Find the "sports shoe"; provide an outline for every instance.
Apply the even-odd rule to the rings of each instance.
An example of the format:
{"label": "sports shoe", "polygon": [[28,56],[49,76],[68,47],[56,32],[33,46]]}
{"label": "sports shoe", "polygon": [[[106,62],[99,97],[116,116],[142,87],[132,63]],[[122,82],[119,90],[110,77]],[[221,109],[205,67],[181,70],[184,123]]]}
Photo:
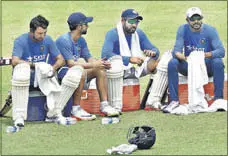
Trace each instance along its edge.
{"label": "sports shoe", "polygon": [[22,118],[18,118],[14,121],[14,125],[21,128],[22,127],[24,127],[24,119]]}
{"label": "sports shoe", "polygon": [[161,105],[162,107],[161,102],[157,101],[159,102],[154,102],[153,104],[149,104],[147,103],[145,108],[144,109],[144,110],[149,111],[160,111],[161,109]]}
{"label": "sports shoe", "polygon": [[107,104],[108,105],[106,105],[102,107],[101,108],[101,112],[105,114],[107,116],[119,116],[120,114],[121,113],[114,108]]}
{"label": "sports shoe", "polygon": [[122,110],[118,108],[115,108],[115,110],[120,114],[118,115],[122,115]]}
{"label": "sports shoe", "polygon": [[77,109],[72,109],[71,114],[73,115],[70,117],[76,118],[78,120],[92,120],[96,119],[96,115],[91,114],[87,112],[79,106],[80,107],[75,108]]}
{"label": "sports shoe", "polygon": [[55,121],[59,118],[57,116],[53,116],[49,117],[47,116],[45,120],[45,122],[57,122]]}
{"label": "sports shoe", "polygon": [[171,111],[175,109],[179,104],[179,101],[171,101],[169,105],[166,106],[163,110],[164,113],[171,113]]}

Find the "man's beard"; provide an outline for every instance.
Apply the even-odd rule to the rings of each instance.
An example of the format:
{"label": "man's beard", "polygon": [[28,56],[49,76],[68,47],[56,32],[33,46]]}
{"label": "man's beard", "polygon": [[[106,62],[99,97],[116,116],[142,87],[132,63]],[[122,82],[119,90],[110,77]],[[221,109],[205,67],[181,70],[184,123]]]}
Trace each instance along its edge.
{"label": "man's beard", "polygon": [[192,27],[192,28],[196,30],[200,30],[202,25],[202,23],[196,23],[190,26]]}
{"label": "man's beard", "polygon": [[125,24],[123,28],[124,30],[127,34],[131,34],[135,33],[136,29],[135,27],[127,28]]}
{"label": "man's beard", "polygon": [[133,27],[129,29],[126,29],[126,32],[130,34],[131,34],[135,33],[136,29],[137,28],[133,28]]}
{"label": "man's beard", "polygon": [[36,38],[34,34],[33,36],[33,40],[38,42],[43,40],[43,38]]}
{"label": "man's beard", "polygon": [[87,30],[82,30],[81,33],[83,35],[87,34]]}

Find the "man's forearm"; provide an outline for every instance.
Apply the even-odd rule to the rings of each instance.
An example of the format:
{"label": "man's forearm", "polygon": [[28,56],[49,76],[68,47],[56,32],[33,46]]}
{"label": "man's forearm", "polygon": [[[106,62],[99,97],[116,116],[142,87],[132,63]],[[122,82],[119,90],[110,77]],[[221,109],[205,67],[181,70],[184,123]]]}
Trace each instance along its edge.
{"label": "man's forearm", "polygon": [[65,65],[65,61],[61,59],[60,59],[58,60],[57,60],[53,66],[53,70],[55,71],[61,67]]}
{"label": "man's forearm", "polygon": [[205,52],[205,58],[211,58],[212,56],[212,52]]}
{"label": "man's forearm", "polygon": [[32,68],[33,63],[32,65],[32,62],[30,62],[23,60],[16,56],[13,56],[12,59],[12,65],[13,67],[17,65],[17,64],[24,63],[28,63]]}
{"label": "man's forearm", "polygon": [[184,56],[185,55],[180,52],[176,52],[175,55],[178,59],[182,60],[186,60],[186,57]]}

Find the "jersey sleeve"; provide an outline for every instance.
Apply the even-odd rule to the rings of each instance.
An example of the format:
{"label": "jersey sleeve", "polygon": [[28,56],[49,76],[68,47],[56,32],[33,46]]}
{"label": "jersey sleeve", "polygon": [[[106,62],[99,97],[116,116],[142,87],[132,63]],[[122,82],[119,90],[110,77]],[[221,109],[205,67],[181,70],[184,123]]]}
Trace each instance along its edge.
{"label": "jersey sleeve", "polygon": [[217,30],[215,28],[211,31],[209,32],[211,32],[210,36],[211,40],[211,45],[213,50],[212,53],[212,58],[223,58],[225,55],[225,50],[223,45],[219,37]]}
{"label": "jersey sleeve", "polygon": [[86,40],[83,38],[82,39],[82,47],[81,51],[82,49],[81,57],[85,59],[86,60],[87,60],[92,57],[92,56],[88,48]]}
{"label": "jersey sleeve", "polygon": [[69,60],[73,59],[73,55],[71,47],[71,45],[63,39],[59,38],[56,40],[56,45],[58,49],[63,56],[65,60]]}
{"label": "jersey sleeve", "polygon": [[[121,55],[119,54],[114,53],[114,49],[115,43],[118,37],[117,33],[114,33],[116,32],[111,30],[107,32],[105,38],[104,43],[102,49],[101,57],[104,58],[108,58],[106,59],[112,58],[110,57],[117,55]],[[130,57],[124,56],[122,56],[123,64],[127,66],[129,63]]]}
{"label": "jersey sleeve", "polygon": [[53,41],[51,37],[49,37],[48,40],[49,46],[49,50],[50,54],[54,57],[58,56],[60,53],[57,47],[55,42]]}
{"label": "jersey sleeve", "polygon": [[140,41],[140,46],[142,51],[145,50],[151,50],[155,52],[156,54],[155,56],[151,57],[152,59],[157,60],[159,56],[160,53],[158,48],[153,45],[150,41],[146,35],[142,30],[138,29],[138,33]]}
{"label": "jersey sleeve", "polygon": [[173,57],[176,57],[175,53],[180,52],[182,53],[183,52],[184,40],[184,26],[183,25],[179,27],[176,34],[176,39],[173,51]]}
{"label": "jersey sleeve", "polygon": [[14,42],[12,56],[16,56],[20,58],[22,57],[23,53],[23,43],[18,37],[17,40],[16,38]]}

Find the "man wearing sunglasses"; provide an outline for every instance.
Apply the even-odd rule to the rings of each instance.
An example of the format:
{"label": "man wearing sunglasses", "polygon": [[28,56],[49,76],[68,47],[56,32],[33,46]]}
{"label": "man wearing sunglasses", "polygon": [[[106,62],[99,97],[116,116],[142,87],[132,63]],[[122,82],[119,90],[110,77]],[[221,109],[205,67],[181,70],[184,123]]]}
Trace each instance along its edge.
{"label": "man wearing sunglasses", "polygon": [[[73,107],[71,112],[73,117],[79,120],[92,120],[96,118],[96,116],[89,113],[80,107],[81,96],[83,89],[88,89],[90,81],[94,78],[96,78],[96,83],[101,103],[101,106],[106,105],[108,106],[107,97],[106,75],[105,70],[110,68],[110,63],[102,59],[94,59],[91,54],[88,48],[86,41],[82,36],[86,34],[88,27],[88,23],[93,21],[93,17],[86,17],[83,13],[79,12],[73,12],[68,18],[67,22],[69,26],[70,31],[60,36],[56,41],[56,45],[66,61],[66,66],[60,69],[58,73],[59,73],[59,78],[63,77],[68,69],[75,65],[81,65],[85,69],[78,89],[74,92],[73,97]],[[110,107],[106,107],[106,109],[102,109],[101,112],[108,116],[114,116],[120,114],[114,109]]]}
{"label": "man wearing sunglasses", "polygon": [[[202,22],[203,17],[200,8],[196,7],[192,7],[187,10],[186,14],[186,18],[187,24],[181,25],[177,31],[176,42],[173,51],[173,59],[171,59],[168,65],[168,85],[170,93],[170,97],[171,103],[162,111],[167,112],[170,112],[179,105],[178,90],[178,72],[179,72],[187,77],[188,67],[187,58],[191,52],[196,51],[203,51],[205,55],[205,61],[207,72],[209,77],[213,76],[214,86],[214,100],[223,98],[224,78],[224,64],[222,60],[225,54],[225,50],[219,37],[217,30],[213,27]],[[182,50],[184,47],[184,55]]]}
{"label": "man wearing sunglasses", "polygon": [[[104,42],[102,50],[102,58],[107,58],[111,60],[114,57],[119,55],[122,59],[120,65],[119,63],[119,68],[124,65],[123,70],[124,68],[124,78],[128,78],[126,76],[129,72],[133,73],[132,75],[138,78],[146,75],[154,71],[158,63],[159,51],[149,40],[146,35],[142,30],[138,28],[139,22],[143,20],[143,17],[138,14],[134,9],[127,9],[122,12],[120,21],[117,25],[117,27],[112,29],[107,32]],[[109,87],[108,93],[109,97],[111,96],[113,102],[118,101],[112,107],[116,108],[120,113],[122,108],[122,87],[123,83],[118,83],[118,81],[112,82],[117,85],[108,83],[108,89]],[[114,90],[115,87],[110,87],[111,85],[115,86],[119,86],[120,91]],[[115,72],[113,65],[109,72],[114,74]],[[119,94],[119,95],[112,96],[112,93]],[[108,80],[112,78],[107,75]],[[131,70],[135,68],[136,66],[136,70]],[[142,69],[138,71],[137,69]]]}

